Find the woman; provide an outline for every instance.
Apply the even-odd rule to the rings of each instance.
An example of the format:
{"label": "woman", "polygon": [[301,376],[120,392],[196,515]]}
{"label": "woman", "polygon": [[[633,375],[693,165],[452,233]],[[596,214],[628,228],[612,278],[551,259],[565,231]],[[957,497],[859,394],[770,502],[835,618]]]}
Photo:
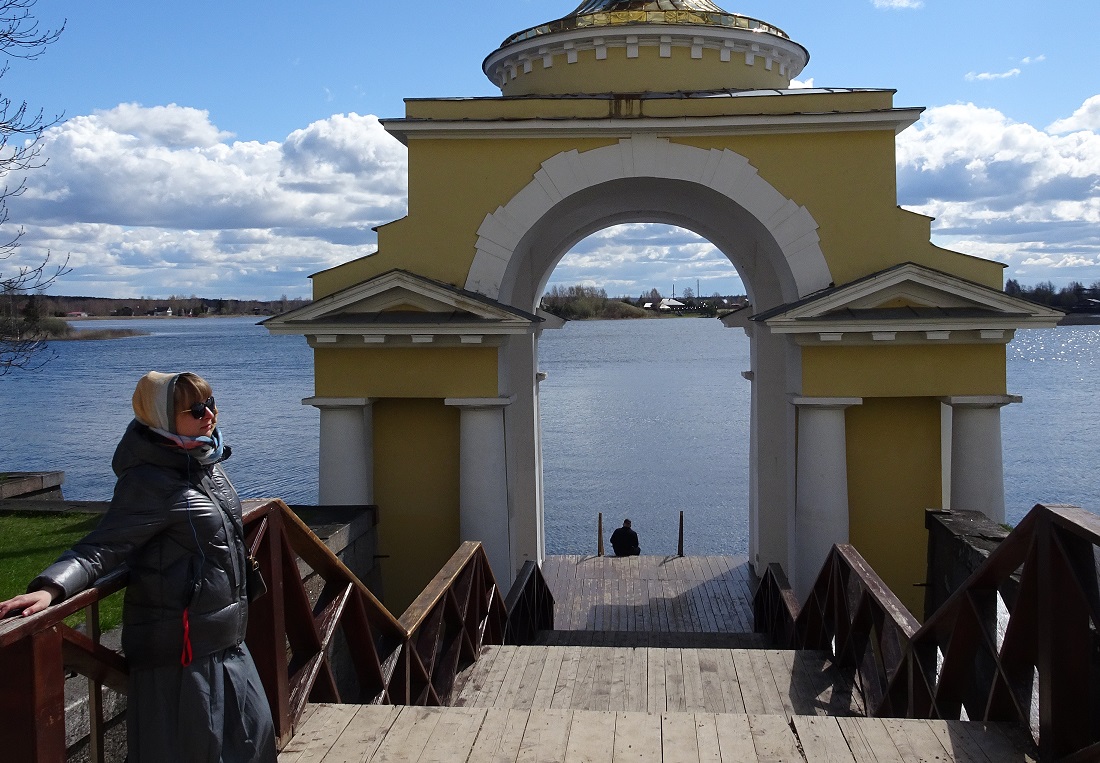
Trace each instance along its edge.
{"label": "woman", "polygon": [[122,563],[129,565],[130,581],[125,596],[122,643],[130,668],[127,718],[129,763],[256,763],[276,760],[273,726],[268,703],[253,662],[244,643],[248,609],[241,503],[219,463],[231,455],[216,425],[218,413],[209,383],[194,373],[149,373],[139,380],[133,396],[134,418],[115,451],[112,466],[118,478],[110,507],[98,526],[30,583],[27,593],[0,603],[0,617],[19,610],[26,617],[84,589]]}

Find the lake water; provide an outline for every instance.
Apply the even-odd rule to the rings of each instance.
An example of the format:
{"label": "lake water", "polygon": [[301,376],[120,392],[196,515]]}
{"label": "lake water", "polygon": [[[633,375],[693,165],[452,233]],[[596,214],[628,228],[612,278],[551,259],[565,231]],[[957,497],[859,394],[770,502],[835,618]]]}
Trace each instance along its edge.
{"label": "lake water", "polygon": [[[687,553],[746,553],[749,384],[740,374],[749,368],[748,340],[740,330],[726,329],[713,319],[571,322],[562,330],[545,332],[540,343],[540,368],[549,374],[541,389],[546,476],[547,544],[549,553],[586,553],[594,550],[596,513],[603,510],[607,532],[628,515],[640,531],[646,553],[674,553],[679,509],[685,511]],[[137,378],[147,370],[196,370],[212,381],[222,414],[222,429],[235,451],[228,468],[243,496],[278,496],[293,504],[317,502],[318,412],[299,401],[313,393],[311,352],[301,337],[272,337],[252,319],[142,319],[77,323],[78,328],[137,328],[150,335],[120,340],[53,343],[57,356],[41,370],[0,376],[0,470],[65,470],[65,495],[72,500],[107,500],[113,486],[110,455],[132,415],[128,400]],[[1035,502],[1064,502],[1100,510],[1100,484],[1095,477],[1100,410],[1091,395],[1100,375],[1100,326],[1021,331],[1008,349],[1009,391],[1024,395],[1025,403],[1002,409],[1008,519],[1016,523]]]}

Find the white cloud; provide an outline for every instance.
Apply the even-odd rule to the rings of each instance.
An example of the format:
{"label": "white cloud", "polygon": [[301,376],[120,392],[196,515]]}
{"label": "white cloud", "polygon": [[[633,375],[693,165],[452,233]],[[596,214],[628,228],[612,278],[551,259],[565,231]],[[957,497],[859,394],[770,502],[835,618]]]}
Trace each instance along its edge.
{"label": "white cloud", "polygon": [[[918,124],[898,137],[899,200],[909,209],[937,218],[933,230],[936,243],[961,251],[1006,262],[1014,268],[1013,275],[1027,279],[1100,280],[1100,131],[1083,129],[1061,136],[1013,121],[998,111],[966,103],[929,109]],[[1092,98],[1070,119],[1080,119],[1098,99]]]}
{"label": "white cloud", "polygon": [[915,9],[923,7],[923,0],[872,0],[873,6],[880,9]]}
{"label": "white cloud", "polygon": [[11,201],[12,219],[28,229],[17,256],[24,262],[33,262],[46,251],[70,254],[74,272],[57,286],[71,292],[77,280],[83,294],[131,296],[136,282],[151,296],[192,290],[205,296],[265,297],[285,292],[300,294],[308,290],[307,274],[374,251],[372,227],[404,215],[406,204],[407,151],[372,116],[336,115],[290,134],[284,142],[234,141],[210,122],[207,112],[173,105],[148,108],[126,103],[114,109],[72,119],[47,132],[41,145],[48,164],[29,173],[27,193]]}
{"label": "white cloud", "polygon": [[1047,127],[1046,131],[1053,134],[1060,134],[1078,131],[1100,131],[1100,94],[1089,98],[1070,117],[1058,120]]}
{"label": "white cloud", "polygon": [[791,89],[810,89],[815,87],[814,82],[814,78],[810,78],[805,81],[800,81],[796,79],[792,80],[790,86]]}
{"label": "white cloud", "polygon": [[1013,68],[1007,71],[998,73],[984,72],[980,73],[970,72],[965,75],[966,81],[989,81],[1007,79],[1016,77],[1021,74],[1021,69],[1017,68]]}

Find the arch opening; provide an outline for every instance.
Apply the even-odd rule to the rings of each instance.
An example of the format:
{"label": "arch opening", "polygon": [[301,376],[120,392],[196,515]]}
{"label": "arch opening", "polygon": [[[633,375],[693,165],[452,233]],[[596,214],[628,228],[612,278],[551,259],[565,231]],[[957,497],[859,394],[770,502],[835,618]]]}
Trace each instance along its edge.
{"label": "arch opening", "polygon": [[[596,550],[597,512],[603,512],[603,540],[628,517],[640,535],[643,554],[676,554],[679,510],[685,514],[685,554],[747,555],[749,533],[748,508],[750,384],[741,374],[750,368],[749,338],[740,330],[728,330],[714,317],[695,312],[675,318],[667,308],[662,319],[652,310],[645,319],[609,321],[570,321],[559,331],[545,331],[538,341],[540,420],[545,479],[545,530],[549,554],[590,554]],[[610,301],[622,296],[639,303],[652,287],[697,307],[702,297],[744,295],[742,280],[729,262],[710,242],[676,226],[618,226],[592,234],[570,250],[548,276],[550,285],[605,284]],[[671,252],[690,249],[690,258],[677,258]]]}

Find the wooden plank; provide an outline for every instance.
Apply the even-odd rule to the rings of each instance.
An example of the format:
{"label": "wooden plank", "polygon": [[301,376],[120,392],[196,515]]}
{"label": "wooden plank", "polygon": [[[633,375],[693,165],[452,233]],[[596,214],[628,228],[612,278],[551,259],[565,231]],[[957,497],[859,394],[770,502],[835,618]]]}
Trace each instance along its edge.
{"label": "wooden plank", "polygon": [[908,762],[931,763],[949,759],[946,751],[936,734],[926,722],[921,720],[903,720],[884,718],[882,722],[903,759]]}
{"label": "wooden plank", "polygon": [[808,763],[855,763],[855,759],[850,750],[844,735],[834,718],[814,716],[794,716],[793,723],[804,755]]}
{"label": "wooden plank", "polygon": [[786,718],[780,715],[751,715],[747,717],[758,760],[762,763],[788,763],[805,760],[798,750],[794,735],[789,726]]}
{"label": "wooden plank", "polygon": [[511,646],[501,646],[496,648],[497,653],[484,679],[481,683],[477,696],[470,701],[470,706],[493,707],[502,685],[508,672],[508,669],[519,647]]}
{"label": "wooden plank", "polygon": [[564,760],[567,763],[612,763],[614,757],[616,714],[609,712],[594,712],[577,710],[573,713]]}
{"label": "wooden plank", "polygon": [[699,677],[703,698],[703,702],[706,712],[715,713],[727,712],[724,696],[721,676],[718,663],[720,650],[712,649],[697,650]]}
{"label": "wooden plank", "polygon": [[528,653],[528,661],[514,692],[512,701],[510,706],[517,709],[531,709],[534,701],[535,694],[539,685],[541,675],[547,664],[547,647],[541,646],[527,646],[521,648]]}
{"label": "wooden plank", "polygon": [[375,753],[399,714],[400,706],[350,706],[355,708],[354,716],[324,758],[324,763],[357,763],[370,759]]}
{"label": "wooden plank", "polygon": [[299,726],[292,738],[278,758],[287,763],[311,763],[322,760],[339,736],[345,729],[355,714],[356,706],[320,703],[313,706],[313,711],[308,719]]}
{"label": "wooden plank", "polygon": [[586,707],[576,709],[584,709],[602,711],[610,711],[610,696],[612,683],[613,661],[613,648],[604,648],[594,649],[597,657],[593,682],[590,688],[589,699]]}
{"label": "wooden plank", "polygon": [[686,706],[684,673],[681,650],[670,648],[663,650],[666,702],[666,708],[668,712],[686,712]]}
{"label": "wooden plank", "polygon": [[647,648],[647,713],[656,714],[665,712],[667,708],[667,696],[665,684],[664,650],[659,648]]}
{"label": "wooden plank", "polygon": [[581,665],[582,651],[580,647],[565,647],[561,666],[559,670],[550,707],[554,709],[565,709],[573,707],[573,697]]}
{"label": "wooden plank", "polygon": [[568,743],[569,729],[573,711],[569,710],[554,710],[550,709],[533,713],[529,716],[515,763],[556,763],[564,759]]}
{"label": "wooden plank", "polygon": [[733,650],[724,649],[714,651],[725,711],[729,713],[746,713],[745,701],[742,696],[742,690],[733,658]]}
{"label": "wooden plank", "polygon": [[[763,700],[766,714],[784,715],[789,718],[793,713],[793,707],[789,697],[779,687],[777,680],[784,681],[783,676],[777,677],[773,675],[765,650],[746,650],[749,662],[756,677],[762,701]],[[790,679],[785,679],[788,684]]]}
{"label": "wooden plank", "polygon": [[423,752],[431,735],[445,710],[436,708],[405,706],[401,710],[380,745],[373,759],[376,763],[405,763],[417,761]]}
{"label": "wooden plank", "polygon": [[765,714],[770,712],[770,706],[762,693],[759,681],[754,668],[750,659],[749,650],[731,650],[731,655],[734,663],[746,714]]}
{"label": "wooden plank", "polygon": [[486,714],[486,708],[449,708],[441,713],[441,718],[429,738],[424,750],[416,763],[451,763],[468,759]]}
{"label": "wooden plank", "polygon": [[661,715],[633,713],[616,713],[614,763],[656,763],[661,760],[662,750]]}
{"label": "wooden plank", "polygon": [[566,647],[555,646],[547,648],[545,656],[545,663],[530,705],[532,709],[550,709],[552,704],[559,675],[566,652]]}
{"label": "wooden plank", "polygon": [[695,717],[698,751],[698,760],[702,763],[721,763],[722,758],[715,713],[696,713]]}
{"label": "wooden plank", "polygon": [[695,723],[695,715],[691,713],[666,713],[661,716],[661,724],[663,763],[697,763],[699,759],[698,741]]}
{"label": "wooden plank", "polygon": [[646,712],[648,699],[648,648],[633,648],[628,650],[626,666],[625,710],[633,712]]}
{"label": "wooden plank", "polygon": [[753,650],[762,656],[769,669],[778,694],[783,703],[784,711],[790,716],[803,712],[803,705],[809,701],[800,696],[793,674],[793,662],[788,659],[792,653],[779,650]]}
{"label": "wooden plank", "polygon": [[457,694],[453,692],[449,703],[452,706],[474,706],[480,693],[486,682],[492,666],[499,652],[499,646],[484,646],[481,651],[478,660],[462,672],[462,682]]}
{"label": "wooden plank", "polygon": [[627,677],[629,654],[632,650],[624,647],[608,647],[611,659],[610,689],[608,711],[627,710]]}
{"label": "wooden plank", "polygon": [[894,743],[889,733],[879,718],[848,717],[837,717],[836,722],[844,735],[850,750],[857,763],[904,763],[904,759]]}
{"label": "wooden plank", "polygon": [[954,721],[930,720],[928,724],[930,729],[934,732],[943,746],[953,758],[961,763],[1005,763],[1012,757],[993,757],[988,750],[977,737],[966,730],[970,722]]}
{"label": "wooden plank", "polygon": [[747,714],[728,714],[715,715],[715,722],[721,756],[722,763],[756,763],[758,758]]}
{"label": "wooden plank", "polygon": [[1000,763],[1000,761],[1026,763],[1035,763],[1038,759],[1034,745],[1027,732],[1016,726],[971,721],[961,725],[972,736],[991,759]]}
{"label": "wooden plank", "polygon": [[529,711],[507,710],[496,708],[486,708],[486,714],[468,758],[469,761],[479,763],[515,763],[530,714]]}
{"label": "wooden plank", "polygon": [[707,705],[703,688],[699,658],[699,649],[685,649],[680,651],[683,669],[684,683],[684,709],[688,712],[716,712],[716,709]]}

